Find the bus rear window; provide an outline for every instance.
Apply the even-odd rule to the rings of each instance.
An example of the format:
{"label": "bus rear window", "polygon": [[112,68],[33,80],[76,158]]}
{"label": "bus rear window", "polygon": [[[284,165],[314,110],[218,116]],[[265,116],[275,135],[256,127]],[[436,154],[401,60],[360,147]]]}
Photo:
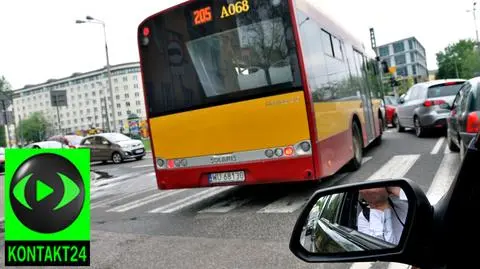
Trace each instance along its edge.
{"label": "bus rear window", "polygon": [[460,82],[460,83],[449,85],[442,84],[433,86],[428,89],[428,98],[433,98],[447,96],[455,96],[463,85],[464,84]]}
{"label": "bus rear window", "polygon": [[[189,110],[292,91],[301,87],[301,81],[289,9],[288,0],[270,1],[247,0],[239,1],[228,1],[198,1],[175,8],[150,18],[139,27],[140,57],[150,116],[155,116]],[[144,42],[144,26],[149,28],[148,42]],[[239,8],[231,8],[232,5]]]}

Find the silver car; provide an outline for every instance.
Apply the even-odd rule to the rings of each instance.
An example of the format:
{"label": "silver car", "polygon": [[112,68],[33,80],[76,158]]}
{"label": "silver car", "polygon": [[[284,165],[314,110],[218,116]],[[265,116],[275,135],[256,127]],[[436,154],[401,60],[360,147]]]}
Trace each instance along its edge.
{"label": "silver car", "polygon": [[429,130],[438,129],[446,129],[447,124],[446,120],[449,114],[454,98],[466,80],[458,79],[449,79],[447,80],[437,80],[415,84],[407,92],[404,97],[400,98],[394,117],[395,126],[399,132],[403,132],[405,128],[414,128],[417,136],[422,138]]}

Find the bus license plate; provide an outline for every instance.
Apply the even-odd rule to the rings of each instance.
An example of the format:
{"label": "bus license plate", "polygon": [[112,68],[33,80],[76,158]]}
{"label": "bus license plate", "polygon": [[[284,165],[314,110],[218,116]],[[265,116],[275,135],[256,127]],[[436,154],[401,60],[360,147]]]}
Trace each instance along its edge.
{"label": "bus license plate", "polygon": [[244,171],[233,171],[235,172],[231,172],[215,173],[209,174],[209,182],[212,183],[218,183],[237,182],[241,182],[245,181],[245,175]]}

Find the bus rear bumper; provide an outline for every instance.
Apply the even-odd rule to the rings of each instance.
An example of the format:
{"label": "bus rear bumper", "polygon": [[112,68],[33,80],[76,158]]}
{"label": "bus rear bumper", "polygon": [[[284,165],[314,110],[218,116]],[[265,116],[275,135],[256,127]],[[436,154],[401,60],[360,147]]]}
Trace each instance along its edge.
{"label": "bus rear bumper", "polygon": [[[277,160],[261,161],[249,163],[222,165],[180,169],[164,170],[156,170],[158,189],[172,189],[189,188],[238,185],[247,185],[273,183],[301,181],[314,180],[313,160],[310,155],[305,157],[301,157]],[[228,183],[214,184],[209,183],[209,174],[213,173],[230,172],[235,171],[245,171],[245,181]]]}

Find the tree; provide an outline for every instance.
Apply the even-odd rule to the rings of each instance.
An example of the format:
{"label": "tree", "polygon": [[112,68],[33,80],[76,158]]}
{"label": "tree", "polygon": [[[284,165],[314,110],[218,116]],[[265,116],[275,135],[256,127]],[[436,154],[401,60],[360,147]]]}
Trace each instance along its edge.
{"label": "tree", "polygon": [[18,136],[22,137],[24,141],[30,143],[42,141],[46,139],[49,130],[51,126],[45,118],[42,112],[34,112],[31,116],[19,122],[17,130]]}
{"label": "tree", "polygon": [[[11,86],[4,76],[0,76],[0,98],[3,100],[10,100],[12,91],[11,90]],[[2,125],[2,127],[0,127],[0,147],[5,147],[6,145],[6,136],[5,129]],[[0,116],[4,118],[3,110],[3,106],[2,108],[0,104],[0,112],[1,110]]]}
{"label": "tree", "polygon": [[436,79],[456,78],[458,73],[458,77],[468,79],[474,77],[480,70],[480,55],[475,46],[476,42],[470,39],[461,40],[448,46],[442,51],[437,53],[436,56],[438,68],[438,72],[436,76]]}

